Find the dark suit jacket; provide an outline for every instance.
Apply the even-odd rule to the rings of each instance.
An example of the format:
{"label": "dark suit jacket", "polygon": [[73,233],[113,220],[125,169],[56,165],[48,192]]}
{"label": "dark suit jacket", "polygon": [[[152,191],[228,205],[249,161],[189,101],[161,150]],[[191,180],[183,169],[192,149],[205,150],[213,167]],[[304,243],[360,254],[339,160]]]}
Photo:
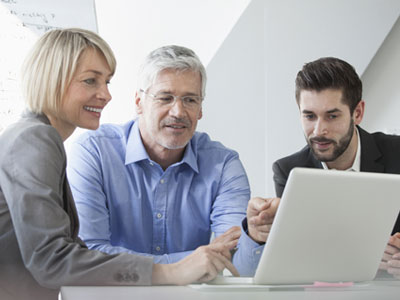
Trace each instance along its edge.
{"label": "dark suit jacket", "polygon": [[[361,147],[361,161],[360,170],[366,172],[390,173],[395,174],[400,174],[400,136],[387,135],[379,132],[371,134],[358,127],[360,135]],[[276,193],[277,197],[281,197],[287,181],[290,172],[294,167],[317,168],[322,168],[321,162],[315,158],[308,145],[301,150],[289,156],[277,160],[273,165],[274,179]],[[400,232],[400,213],[393,230],[393,233]],[[400,187],[399,189],[399,202],[400,200]]]}

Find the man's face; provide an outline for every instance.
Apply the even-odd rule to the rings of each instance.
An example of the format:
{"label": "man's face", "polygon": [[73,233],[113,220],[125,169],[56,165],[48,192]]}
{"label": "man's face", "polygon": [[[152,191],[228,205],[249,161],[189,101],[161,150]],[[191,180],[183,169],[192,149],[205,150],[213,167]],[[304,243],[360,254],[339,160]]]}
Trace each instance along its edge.
{"label": "man's face", "polygon": [[166,101],[156,100],[155,97],[167,95],[182,96],[201,96],[201,77],[199,73],[190,70],[186,71],[180,71],[167,69],[160,72],[156,78],[153,85],[146,91],[137,96],[136,101],[137,111],[140,117],[139,125],[142,139],[146,147],[151,149],[156,153],[160,151],[179,149],[183,149],[192,137],[197,127],[197,122],[202,116],[202,109],[201,100],[199,105],[185,105],[181,97],[170,103]]}
{"label": "man's face", "polygon": [[299,105],[301,116],[301,122],[306,139],[316,158],[321,161],[326,162],[332,162],[336,160],[346,152],[353,152],[348,149],[355,130],[355,126],[361,122],[362,114],[360,119],[355,117],[359,112],[360,102],[352,116],[348,105],[342,103],[342,91],[335,89],[326,89],[319,92],[315,91],[303,90],[300,94]]}

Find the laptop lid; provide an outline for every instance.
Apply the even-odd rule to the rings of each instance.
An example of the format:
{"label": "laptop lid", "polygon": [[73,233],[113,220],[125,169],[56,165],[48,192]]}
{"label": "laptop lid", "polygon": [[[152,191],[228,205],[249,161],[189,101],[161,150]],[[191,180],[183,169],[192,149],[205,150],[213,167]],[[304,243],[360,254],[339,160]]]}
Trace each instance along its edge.
{"label": "laptop lid", "polygon": [[254,284],[305,284],[321,281],[335,282],[344,281],[368,281],[373,279],[376,273],[386,245],[400,209],[400,175],[359,172],[350,172],[330,170],[303,168],[296,168],[291,171],[273,224],[254,278]]}

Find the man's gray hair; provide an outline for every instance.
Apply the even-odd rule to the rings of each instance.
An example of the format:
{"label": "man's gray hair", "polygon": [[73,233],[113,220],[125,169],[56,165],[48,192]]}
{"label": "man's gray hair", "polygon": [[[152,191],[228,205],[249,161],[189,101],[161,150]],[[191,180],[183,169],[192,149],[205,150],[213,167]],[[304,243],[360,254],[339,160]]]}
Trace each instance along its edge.
{"label": "man's gray hair", "polygon": [[202,85],[201,96],[205,97],[206,77],[206,70],[195,52],[185,47],[173,45],[168,46],[164,46],[154,50],[146,57],[139,70],[138,79],[138,91],[141,89],[145,91],[152,85],[160,72],[166,69],[169,69],[181,71],[191,70],[199,73],[201,77],[201,87]]}

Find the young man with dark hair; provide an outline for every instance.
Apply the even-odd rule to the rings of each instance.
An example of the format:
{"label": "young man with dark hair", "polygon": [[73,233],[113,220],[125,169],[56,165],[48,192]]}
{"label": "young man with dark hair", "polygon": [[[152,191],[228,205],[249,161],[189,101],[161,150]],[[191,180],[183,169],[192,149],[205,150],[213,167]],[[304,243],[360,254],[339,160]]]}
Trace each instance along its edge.
{"label": "young man with dark hair", "polygon": [[[368,133],[359,126],[363,118],[365,103],[362,99],[362,83],[354,68],[346,62],[337,58],[327,57],[305,64],[296,79],[296,100],[300,111],[301,121],[307,144],[303,149],[289,156],[278,160],[273,165],[275,187],[277,196],[281,197],[291,170],[296,167],[318,168],[357,171],[400,174],[400,137],[379,133]],[[398,217],[380,267],[380,268],[400,279],[400,217]]]}

